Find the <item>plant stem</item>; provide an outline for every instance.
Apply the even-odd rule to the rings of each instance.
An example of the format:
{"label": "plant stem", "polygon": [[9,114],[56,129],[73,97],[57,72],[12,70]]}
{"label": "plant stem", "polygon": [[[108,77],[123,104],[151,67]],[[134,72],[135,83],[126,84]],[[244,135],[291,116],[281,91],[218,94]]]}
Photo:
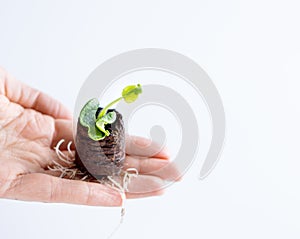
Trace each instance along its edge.
{"label": "plant stem", "polygon": [[110,107],[117,103],[121,100],[123,99],[123,97],[119,97],[119,98],[115,100],[110,103],[104,108],[103,108],[97,118],[98,119],[99,119],[105,115]]}

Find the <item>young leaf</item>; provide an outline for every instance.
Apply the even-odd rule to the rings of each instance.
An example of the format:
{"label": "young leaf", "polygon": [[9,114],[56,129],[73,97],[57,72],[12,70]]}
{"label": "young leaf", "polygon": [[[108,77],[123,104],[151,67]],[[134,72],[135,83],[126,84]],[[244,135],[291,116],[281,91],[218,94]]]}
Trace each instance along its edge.
{"label": "young leaf", "polygon": [[138,85],[131,85],[124,88],[122,92],[122,97],[124,98],[125,102],[130,103],[134,102],[138,97],[138,95],[142,93],[142,89],[140,84],[136,84]]}
{"label": "young leaf", "polygon": [[94,122],[92,126],[91,124],[88,128],[88,136],[93,140],[97,141],[101,140],[105,138],[106,134],[101,131],[96,127],[95,122]]}
{"label": "young leaf", "polygon": [[90,100],[85,104],[80,113],[80,121],[81,125],[86,126],[84,127],[88,127],[92,124],[95,124],[95,115],[99,106],[99,103],[97,99],[95,98],[94,98]]}
{"label": "young leaf", "polygon": [[81,111],[80,114],[79,119],[80,117],[80,124],[88,128],[88,134],[90,138],[96,141],[100,140],[105,138],[105,134],[98,129],[95,124],[96,117],[95,116],[96,113],[99,106],[98,100],[94,98],[94,99],[89,100],[85,105]]}
{"label": "young leaf", "polygon": [[101,120],[107,124],[111,124],[115,122],[116,118],[116,112],[112,111],[108,113],[101,118]]}
{"label": "young leaf", "polygon": [[109,131],[105,129],[105,122],[100,120],[99,119],[96,123],[96,126],[99,131],[101,131],[101,134],[102,132],[105,136],[109,136],[110,134],[110,132]]}
{"label": "young leaf", "polygon": [[97,128],[107,136],[111,135],[109,131],[105,129],[105,125],[108,124],[113,124],[111,123],[115,122],[116,118],[116,114],[113,110],[112,112],[110,112],[103,116],[102,118],[98,119],[97,118],[96,124]]}
{"label": "young leaf", "polygon": [[91,99],[83,108],[80,113],[80,124],[88,128],[88,134],[91,139],[96,140],[100,140],[105,138],[105,136],[109,136],[110,132],[104,128],[108,124],[112,124],[116,119],[116,114],[114,111],[107,113],[108,110],[114,105],[123,99],[124,99],[126,103],[131,103],[135,101],[138,97],[138,95],[142,93],[142,89],[140,84],[135,85],[131,85],[124,88],[122,92],[122,96],[111,102],[106,107],[102,109],[96,119],[96,112],[99,107],[99,103],[97,99]]}

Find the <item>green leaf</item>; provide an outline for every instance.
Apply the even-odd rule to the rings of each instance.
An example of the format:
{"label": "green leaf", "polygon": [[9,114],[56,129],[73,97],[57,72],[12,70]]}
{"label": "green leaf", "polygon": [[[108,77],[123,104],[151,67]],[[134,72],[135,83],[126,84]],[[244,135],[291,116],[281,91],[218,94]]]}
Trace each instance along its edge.
{"label": "green leaf", "polygon": [[116,114],[113,110],[112,112],[110,112],[106,114],[102,117],[96,121],[96,126],[101,132],[105,134],[105,136],[109,136],[110,134],[110,132],[109,131],[105,129],[105,125],[108,124],[113,124],[111,123],[115,122],[116,118]]}
{"label": "green leaf", "polygon": [[112,111],[108,113],[101,118],[101,120],[107,124],[111,124],[115,122],[116,118],[116,112],[114,111]]}
{"label": "green leaf", "polygon": [[109,131],[105,129],[105,124],[106,126],[105,122],[104,122],[100,120],[99,119],[96,123],[96,126],[98,130],[101,130],[99,131],[105,135],[105,136],[109,136],[110,134],[110,132]]}
{"label": "green leaf", "polygon": [[95,123],[96,119],[96,113],[99,106],[99,103],[97,99],[95,98],[90,100],[89,100],[82,109],[79,116],[80,120],[80,124],[88,128],[88,134],[90,138],[96,141],[100,140],[105,138],[105,134],[102,132],[97,128]]}
{"label": "green leaf", "polygon": [[135,85],[131,85],[124,88],[122,92],[122,96],[113,101],[100,111],[96,120],[96,114],[98,107],[99,109],[99,104],[98,100],[94,98],[87,102],[87,103],[83,108],[80,113],[80,124],[88,128],[88,134],[90,138],[97,141],[105,138],[105,136],[109,136],[110,132],[104,128],[108,124],[112,124],[116,119],[116,114],[114,111],[107,113],[110,107],[117,103],[121,100],[124,99],[126,103],[131,103],[135,101],[138,97],[138,95],[142,93],[142,89],[140,84]]}
{"label": "green leaf", "polygon": [[97,141],[104,139],[106,135],[96,127],[95,122],[94,123],[94,124],[88,127],[88,134],[91,139]]}
{"label": "green leaf", "polygon": [[130,103],[134,102],[138,97],[138,95],[142,93],[142,89],[140,84],[136,84],[138,85],[131,85],[124,88],[122,92],[122,97],[124,98],[125,102]]}
{"label": "green leaf", "polygon": [[80,121],[81,125],[86,126],[84,127],[88,127],[92,124],[95,124],[95,115],[99,106],[99,103],[97,99],[95,98],[94,98],[90,100],[85,104],[80,113]]}

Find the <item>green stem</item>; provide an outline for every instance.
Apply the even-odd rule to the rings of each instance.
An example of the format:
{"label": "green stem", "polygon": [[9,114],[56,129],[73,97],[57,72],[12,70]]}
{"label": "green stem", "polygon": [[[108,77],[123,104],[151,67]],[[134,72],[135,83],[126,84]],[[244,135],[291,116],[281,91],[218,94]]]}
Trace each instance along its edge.
{"label": "green stem", "polygon": [[104,108],[103,108],[97,118],[98,119],[99,119],[105,115],[110,107],[117,103],[121,100],[123,99],[123,97],[119,97],[119,98],[115,100],[110,103]]}

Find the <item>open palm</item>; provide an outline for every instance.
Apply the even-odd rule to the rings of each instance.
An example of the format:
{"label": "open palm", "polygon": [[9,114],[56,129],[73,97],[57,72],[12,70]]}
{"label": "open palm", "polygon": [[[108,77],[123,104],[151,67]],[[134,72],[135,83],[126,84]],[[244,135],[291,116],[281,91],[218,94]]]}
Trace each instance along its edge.
{"label": "open palm", "polygon": [[[0,197],[23,200],[50,202],[60,202],[80,204],[110,206],[119,206],[122,202],[120,195],[117,191],[107,186],[98,183],[86,182],[78,180],[72,180],[56,177],[47,169],[57,157],[52,147],[61,139],[72,140],[72,117],[68,110],[62,105],[48,96],[19,82],[7,74],[4,70],[0,68],[0,164]],[[177,180],[179,175],[175,167],[169,163],[167,155],[164,150],[151,157],[151,153],[155,150],[155,143],[150,147],[145,147],[150,141],[137,137],[129,137],[127,142],[125,168],[134,167],[139,171],[140,175],[130,183],[128,198],[160,195],[162,191],[163,180]],[[133,193],[140,191],[149,191],[146,193]],[[148,186],[146,190],[141,189]]]}

